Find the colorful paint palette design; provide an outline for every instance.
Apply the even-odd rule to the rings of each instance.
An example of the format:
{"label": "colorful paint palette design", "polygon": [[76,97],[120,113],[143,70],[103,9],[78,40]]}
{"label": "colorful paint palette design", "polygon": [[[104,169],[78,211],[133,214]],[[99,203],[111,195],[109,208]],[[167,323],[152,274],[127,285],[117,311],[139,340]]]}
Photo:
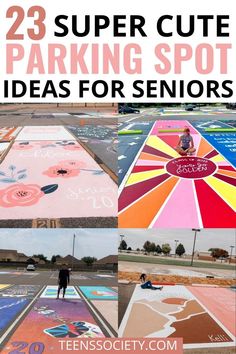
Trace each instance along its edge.
{"label": "colorful paint palette design", "polygon": [[79,288],[87,299],[92,300],[117,300],[118,298],[118,294],[113,289],[103,286],[80,286]]}
{"label": "colorful paint palette design", "polygon": [[[232,165],[208,143],[188,121],[156,121],[145,143],[141,153],[138,157],[128,178],[122,186],[119,201],[119,228],[125,228],[200,228],[223,227],[236,228],[236,197],[236,171]],[[175,149],[178,143],[181,133],[170,132],[160,133],[159,129],[183,129],[188,126],[192,135],[196,152],[193,156],[181,157]]]}

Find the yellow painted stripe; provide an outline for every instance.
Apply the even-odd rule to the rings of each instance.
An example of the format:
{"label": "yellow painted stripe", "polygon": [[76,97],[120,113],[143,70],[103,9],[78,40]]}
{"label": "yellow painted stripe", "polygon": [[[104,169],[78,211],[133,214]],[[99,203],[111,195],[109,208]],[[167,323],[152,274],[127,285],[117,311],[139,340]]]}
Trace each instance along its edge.
{"label": "yellow painted stripe", "polygon": [[130,176],[127,181],[126,186],[129,186],[152,178],[163,174],[166,172],[164,169],[159,169],[157,170],[147,171],[135,173],[130,175]]}
{"label": "yellow painted stripe", "polygon": [[10,284],[0,284],[0,290],[4,289],[10,286]]}
{"label": "yellow painted stripe", "polygon": [[147,141],[146,145],[147,145],[154,148],[159,150],[169,155],[174,158],[175,157],[179,157],[179,154],[171,147],[162,140],[156,136],[150,136]]}
{"label": "yellow painted stripe", "polygon": [[219,154],[210,159],[212,161],[216,163],[219,162],[224,162],[225,160],[222,155]]}
{"label": "yellow painted stripe", "polygon": [[209,176],[204,179],[216,192],[219,195],[235,210],[236,210],[236,197],[235,199],[236,191],[236,187],[227,183],[212,176]]}

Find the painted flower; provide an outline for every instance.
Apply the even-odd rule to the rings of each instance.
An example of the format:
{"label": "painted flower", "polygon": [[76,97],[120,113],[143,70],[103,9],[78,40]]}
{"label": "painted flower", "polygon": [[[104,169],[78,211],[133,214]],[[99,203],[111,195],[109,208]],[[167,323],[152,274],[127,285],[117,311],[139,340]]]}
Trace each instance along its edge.
{"label": "painted flower", "polygon": [[17,143],[13,144],[12,149],[17,150],[29,150],[34,148],[34,145],[27,142],[23,143]]}
{"label": "painted flower", "polygon": [[21,184],[16,184],[1,190],[0,191],[0,205],[7,208],[8,207],[26,206],[30,206],[36,204],[39,200],[45,193],[41,190],[41,187],[35,184],[27,184],[29,185]]}
{"label": "painted flower", "polygon": [[80,172],[79,169],[71,168],[67,165],[61,164],[59,165],[55,165],[48,168],[48,170],[44,171],[43,174],[48,176],[49,177],[57,177],[68,178],[78,176]]}
{"label": "painted flower", "polygon": [[58,163],[64,166],[66,166],[72,169],[79,169],[86,168],[87,166],[87,164],[85,162],[76,160],[63,160]]}

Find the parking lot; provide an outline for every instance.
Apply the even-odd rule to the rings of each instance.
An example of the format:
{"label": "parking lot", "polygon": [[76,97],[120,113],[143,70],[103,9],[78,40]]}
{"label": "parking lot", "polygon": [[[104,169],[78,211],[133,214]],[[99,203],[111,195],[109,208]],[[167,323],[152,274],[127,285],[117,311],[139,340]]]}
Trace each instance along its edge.
{"label": "parking lot", "polygon": [[58,271],[54,270],[47,270],[43,271],[37,269],[33,272],[28,272],[23,269],[1,269],[0,274],[0,342],[3,353],[9,353],[14,349],[20,350],[22,343],[27,343],[27,347],[34,347],[35,343],[39,343],[36,347],[40,349],[42,353],[60,353],[59,338],[67,338],[74,340],[80,337],[88,338],[111,337],[116,336],[118,327],[118,321],[117,317],[118,309],[117,281],[116,274],[110,273],[71,272],[71,280],[66,292],[65,299],[56,300],[57,290],[57,283]]}

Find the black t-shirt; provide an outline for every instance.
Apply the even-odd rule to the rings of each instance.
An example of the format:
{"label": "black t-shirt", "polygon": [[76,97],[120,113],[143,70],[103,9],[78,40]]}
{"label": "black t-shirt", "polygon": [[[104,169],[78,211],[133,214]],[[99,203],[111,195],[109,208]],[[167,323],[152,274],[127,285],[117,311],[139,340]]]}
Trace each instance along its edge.
{"label": "black t-shirt", "polygon": [[63,269],[59,271],[59,281],[61,284],[65,284],[69,283],[69,270],[67,269]]}

